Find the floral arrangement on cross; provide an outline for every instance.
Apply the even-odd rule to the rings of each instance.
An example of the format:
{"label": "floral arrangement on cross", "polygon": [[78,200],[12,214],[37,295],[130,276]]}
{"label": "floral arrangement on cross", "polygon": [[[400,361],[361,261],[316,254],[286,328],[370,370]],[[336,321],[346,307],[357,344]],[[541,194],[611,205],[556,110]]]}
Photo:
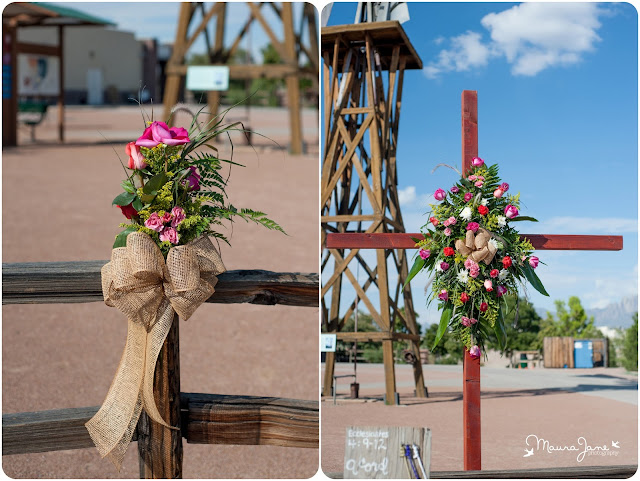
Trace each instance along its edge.
{"label": "floral arrangement on cross", "polygon": [[504,322],[506,303],[503,296],[516,293],[526,280],[540,293],[549,296],[534,270],[540,262],[529,240],[521,237],[511,223],[519,221],[538,221],[531,217],[520,215],[520,194],[514,195],[508,194],[509,184],[501,181],[498,175],[498,164],[487,166],[482,158],[475,157],[468,175],[463,177],[447,192],[441,188],[435,191],[434,198],[441,203],[431,206],[429,222],[420,229],[425,239],[414,239],[419,252],[409,273],[406,284],[420,271],[426,270],[433,274],[428,284],[433,287],[428,303],[437,299],[442,312],[433,348],[435,348],[448,328],[464,344],[472,357],[480,357],[485,350],[485,341],[494,335],[501,346],[506,347],[506,333]]}
{"label": "floral arrangement on cross", "polygon": [[215,229],[238,217],[284,233],[283,229],[262,212],[249,209],[237,209],[227,201],[226,189],[228,178],[223,176],[222,164],[241,165],[218,157],[218,150],[208,143],[215,137],[233,130],[245,131],[239,122],[223,125],[225,112],[202,127],[197,124],[197,114],[188,130],[149,119],[143,133],[137,140],[126,145],[125,152],[128,157],[125,180],[121,184],[124,191],[112,201],[130,222],[120,224],[125,229],[116,236],[110,260],[101,270],[102,287],[105,304],[120,309],[128,318],[127,343],[117,371],[106,398],[96,415],[85,424],[101,456],[107,456],[119,469],[136,427],[140,414],[144,410],[152,420],[169,429],[179,429],[166,423],[155,404],[153,385],[155,367],[161,349],[177,314],[181,319],[186,320],[214,293],[219,275],[226,270],[221,258],[210,238],[219,239],[229,243],[227,237]]}

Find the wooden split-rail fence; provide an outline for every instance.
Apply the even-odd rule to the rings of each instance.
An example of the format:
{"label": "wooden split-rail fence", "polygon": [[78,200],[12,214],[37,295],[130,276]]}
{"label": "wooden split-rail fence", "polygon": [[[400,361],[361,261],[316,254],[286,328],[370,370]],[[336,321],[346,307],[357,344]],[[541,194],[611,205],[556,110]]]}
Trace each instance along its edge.
{"label": "wooden split-rail fence", "polygon": [[[156,403],[164,419],[174,426],[180,426],[180,431],[169,431],[156,424],[143,413],[134,436],[138,446],[141,478],[182,478],[182,437],[190,443],[208,444],[269,445],[288,447],[319,448],[319,405],[317,400],[301,400],[267,397],[238,396],[179,392],[178,322],[176,317],[157,362],[154,380]],[[3,264],[3,304],[87,303],[103,301],[100,270],[107,261],[88,261],[84,262],[63,262]],[[34,412],[3,414],[2,455],[20,454],[95,447],[84,425],[96,413],[99,406]],[[206,302],[319,307],[319,275],[312,273],[277,273],[260,270],[236,270],[220,274],[215,294]]]}

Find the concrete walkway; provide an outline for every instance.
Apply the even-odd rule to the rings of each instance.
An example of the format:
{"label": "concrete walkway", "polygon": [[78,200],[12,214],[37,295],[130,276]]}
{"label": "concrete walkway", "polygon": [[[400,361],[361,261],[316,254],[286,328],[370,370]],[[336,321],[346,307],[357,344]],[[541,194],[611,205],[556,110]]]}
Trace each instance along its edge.
{"label": "concrete walkway", "polygon": [[[638,400],[637,376],[618,368],[572,369],[540,369],[522,370],[483,366],[481,373],[482,407],[482,469],[528,469],[532,468],[637,464]],[[350,378],[338,385],[338,403],[334,407],[332,398],[322,398],[322,467],[325,472],[342,472],[345,430],[349,425],[371,426],[424,426],[432,429],[432,471],[463,470],[462,431],[462,366],[432,365],[423,366],[430,397],[426,399],[415,399],[412,369],[407,365],[396,365],[397,390],[401,401],[401,406],[385,406],[381,401],[384,391],[384,374],[382,364],[358,364],[357,371],[361,400],[348,400]],[[531,433],[556,446],[577,445],[579,437],[585,438],[591,446],[608,444],[611,454],[604,456],[587,456],[579,462],[573,452],[538,452],[524,459],[526,439]],[[353,365],[337,364],[336,374],[353,374]],[[618,442],[620,449],[612,449],[612,441]]]}

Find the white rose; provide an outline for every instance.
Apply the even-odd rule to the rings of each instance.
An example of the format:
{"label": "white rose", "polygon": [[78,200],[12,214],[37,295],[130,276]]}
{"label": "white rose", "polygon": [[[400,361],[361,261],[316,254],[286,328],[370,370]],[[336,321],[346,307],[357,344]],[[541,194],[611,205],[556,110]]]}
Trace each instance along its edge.
{"label": "white rose", "polygon": [[472,212],[470,207],[466,207],[460,212],[459,217],[467,221],[471,220]]}

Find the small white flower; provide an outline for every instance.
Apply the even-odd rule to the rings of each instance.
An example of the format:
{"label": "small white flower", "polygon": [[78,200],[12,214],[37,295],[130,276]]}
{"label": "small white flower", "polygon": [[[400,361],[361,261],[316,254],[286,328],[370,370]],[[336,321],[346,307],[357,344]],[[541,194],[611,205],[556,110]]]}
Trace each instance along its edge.
{"label": "small white flower", "polygon": [[458,273],[457,277],[458,281],[463,284],[466,284],[468,280],[468,271],[466,270],[462,270]]}
{"label": "small white flower", "polygon": [[486,206],[488,205],[489,200],[487,199],[482,199],[481,201],[481,205]]}
{"label": "small white flower", "polygon": [[499,280],[505,280],[509,273],[509,271],[505,269],[502,269],[499,273]]}
{"label": "small white flower", "polygon": [[503,227],[506,226],[506,217],[504,216],[499,216],[497,217],[498,225],[499,227]]}
{"label": "small white flower", "polygon": [[489,241],[489,245],[490,244],[497,250],[499,249],[499,245],[498,241],[493,238],[492,237]]}
{"label": "small white flower", "polygon": [[467,221],[471,220],[472,212],[470,207],[466,207],[460,212],[459,217]]}
{"label": "small white flower", "polygon": [[443,270],[441,266],[441,263],[437,262],[435,268],[436,271],[439,272],[443,272]]}

